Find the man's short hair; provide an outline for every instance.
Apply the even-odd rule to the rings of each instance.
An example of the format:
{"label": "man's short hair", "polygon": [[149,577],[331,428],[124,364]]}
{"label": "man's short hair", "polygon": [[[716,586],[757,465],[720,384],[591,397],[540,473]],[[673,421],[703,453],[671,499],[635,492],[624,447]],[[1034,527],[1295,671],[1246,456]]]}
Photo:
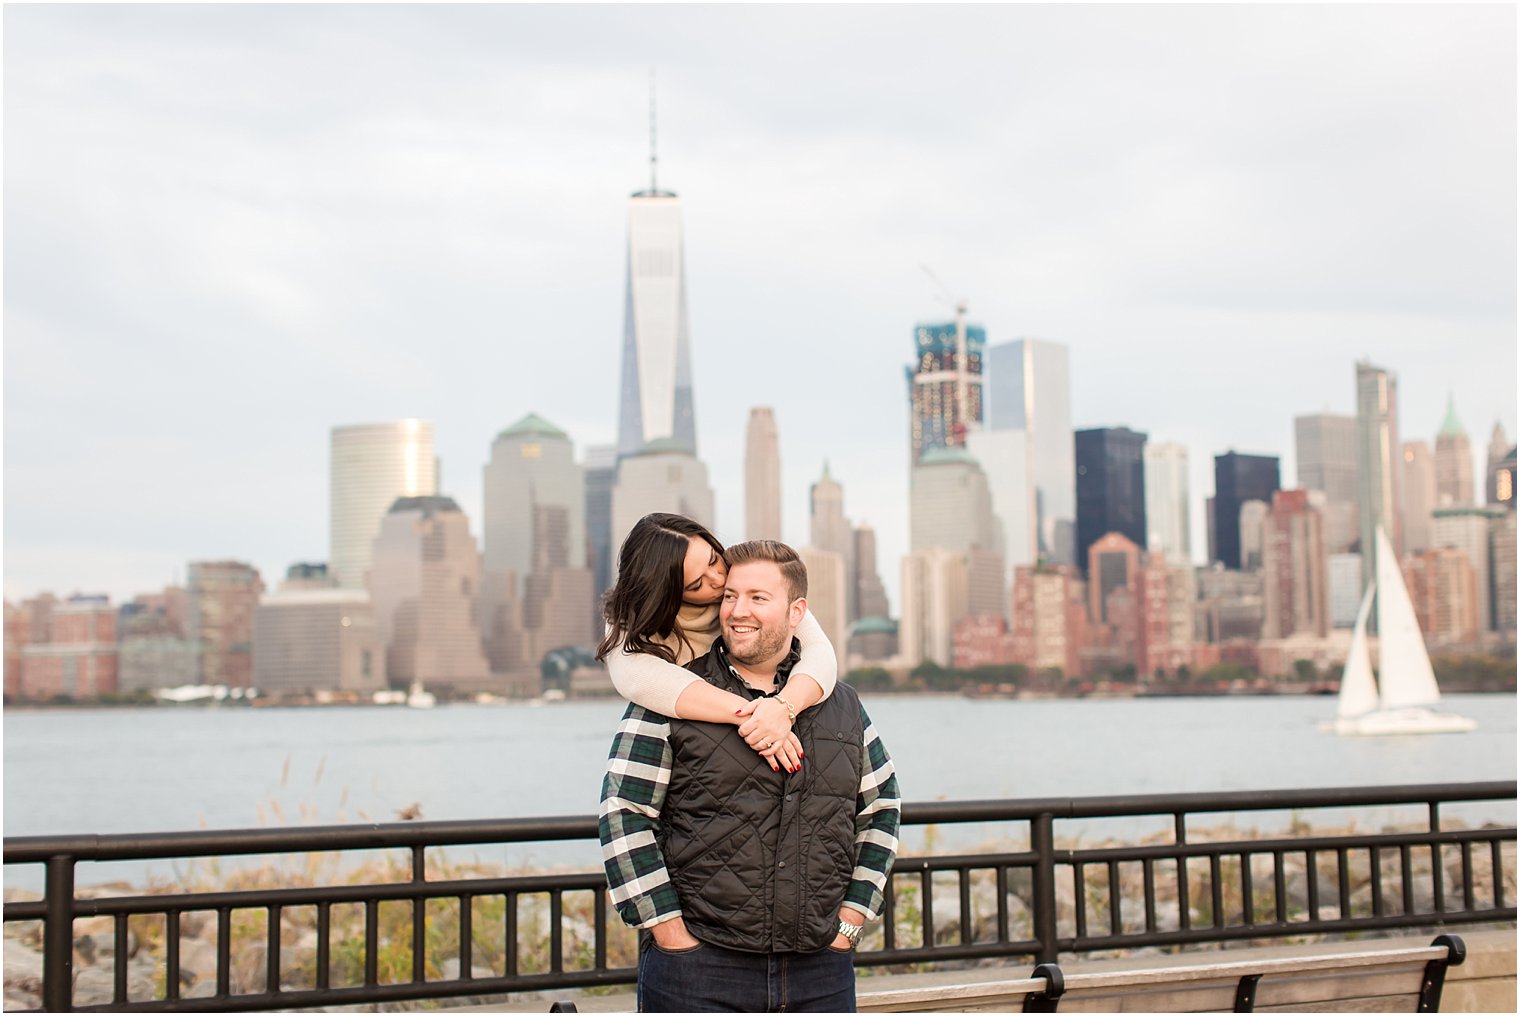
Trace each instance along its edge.
{"label": "man's short hair", "polygon": [[762,561],[768,561],[776,564],[781,571],[791,601],[806,597],[808,589],[808,580],[806,567],[794,549],[782,542],[773,540],[755,540],[729,546],[724,556],[729,569],[741,564]]}

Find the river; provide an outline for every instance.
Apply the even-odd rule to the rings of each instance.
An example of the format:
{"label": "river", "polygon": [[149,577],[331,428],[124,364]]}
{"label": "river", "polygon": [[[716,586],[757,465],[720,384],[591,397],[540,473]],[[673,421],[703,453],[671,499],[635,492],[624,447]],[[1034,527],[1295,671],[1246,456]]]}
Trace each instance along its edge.
{"label": "river", "polygon": [[[540,705],[449,705],[430,710],[379,707],[6,710],[4,717],[4,835],[129,832],[390,821],[415,803],[424,819],[594,814],[601,771],[623,704],[602,700]],[[1513,695],[1449,696],[1443,707],[1479,719],[1479,730],[1469,734],[1371,738],[1338,737],[1318,732],[1317,722],[1333,715],[1334,698],[1294,696],[1108,700],[1018,700],[866,695],[865,702],[897,764],[904,800],[913,801],[1241,790],[1515,779],[1516,771],[1516,701]],[[538,844],[471,850],[480,859],[522,865],[597,863],[594,844]],[[936,829],[932,846],[971,845],[1011,834],[1005,827]],[[1145,819],[1057,828],[1085,839],[1150,831]],[[165,867],[98,865],[79,877],[84,882],[164,874]],[[1515,821],[1513,801],[1446,811],[1465,821]],[[1419,819],[1420,811],[1379,809],[1356,816],[1365,825]],[[7,866],[6,885],[30,885],[38,873]],[[1221,817],[1257,825],[1288,820],[1288,816]],[[921,849],[925,832],[913,829],[905,843]]]}

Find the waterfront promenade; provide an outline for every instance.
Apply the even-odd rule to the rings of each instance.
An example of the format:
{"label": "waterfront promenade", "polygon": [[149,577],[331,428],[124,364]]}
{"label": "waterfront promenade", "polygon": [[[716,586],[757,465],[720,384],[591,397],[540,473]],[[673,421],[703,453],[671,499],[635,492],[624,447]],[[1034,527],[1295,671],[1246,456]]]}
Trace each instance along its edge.
{"label": "waterfront promenade", "polygon": [[[974,1009],[954,996],[1007,979],[1028,976],[1029,968],[1002,964],[967,969],[912,973],[887,973],[869,968],[856,980],[860,1011],[1010,1011],[1010,1006],[977,1004]],[[1440,1012],[1512,1013],[1516,1007],[1516,938],[1513,929],[1469,931],[1461,935],[1468,951],[1462,964],[1448,970],[1441,998]],[[1066,975],[1121,974],[1143,967],[1163,971],[1186,965],[1253,962],[1316,957],[1332,950],[1341,953],[1419,947],[1430,941],[1430,936],[1397,935],[1377,938],[1292,945],[1251,946],[1226,950],[1215,948],[1168,955],[1132,953],[1121,958],[1076,960],[1061,965]],[[444,1012],[545,1012],[554,1002],[568,1002],[584,1013],[635,1012],[637,995],[631,989],[607,993],[564,991],[479,1005],[447,1005]],[[1126,1000],[1123,1011],[1189,1012],[1187,991],[1163,982]],[[1379,1011],[1387,1001],[1386,1011],[1401,1011],[1396,1004],[1407,999],[1396,996],[1358,999],[1344,1006],[1342,1011]],[[891,1006],[888,997],[910,991],[915,994],[911,1010]],[[1271,1004],[1271,996],[1258,1000],[1258,1011]],[[1112,1005],[1106,1011],[1120,1011],[1120,1005]]]}
{"label": "waterfront promenade", "polygon": [[[46,897],[6,902],[8,1007],[228,1011],[484,998],[627,985],[633,981],[634,936],[609,913],[601,871],[506,872],[448,862],[443,851],[472,845],[595,839],[594,818],[570,817],[105,836],[17,837],[6,839],[5,863],[45,869]],[[1336,936],[1378,937],[1513,923],[1515,916],[1515,823],[1471,825],[1442,816],[1466,803],[1514,801],[1515,782],[907,804],[904,825],[925,830],[968,822],[1006,826],[1007,842],[986,852],[904,854],[894,870],[885,915],[857,958],[860,968],[944,970],[985,963],[1026,975],[1033,963]],[[381,851],[399,860],[379,878],[322,880],[287,868],[279,884],[178,885],[155,892],[74,890],[79,867],[112,860],[228,858],[289,852],[308,859],[350,851]],[[1163,817],[1170,835],[1098,842],[1064,833],[1069,823],[1139,816]],[[1419,826],[1369,831],[1365,825],[1316,826],[1314,817],[1395,806],[1416,805],[1427,817]],[[1217,824],[1218,815],[1285,810],[1297,816],[1290,831],[1261,833]],[[11,984],[11,957],[28,951],[42,961],[32,982]]]}

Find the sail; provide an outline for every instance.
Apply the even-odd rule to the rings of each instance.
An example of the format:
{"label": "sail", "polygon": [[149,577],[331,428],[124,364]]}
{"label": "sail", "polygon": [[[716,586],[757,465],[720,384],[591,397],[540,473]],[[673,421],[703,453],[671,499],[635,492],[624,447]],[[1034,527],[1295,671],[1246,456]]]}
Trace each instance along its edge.
{"label": "sail", "polygon": [[1352,641],[1342,676],[1336,715],[1343,718],[1360,716],[1374,710],[1378,704],[1378,694],[1373,675],[1367,643],[1366,628],[1376,586],[1370,583],[1363,597],[1357,617]]}
{"label": "sail", "polygon": [[1382,709],[1392,709],[1431,705],[1439,701],[1440,696],[1429,658],[1398,563],[1386,534],[1379,528],[1377,532],[1376,580],[1380,658],[1379,679]]}

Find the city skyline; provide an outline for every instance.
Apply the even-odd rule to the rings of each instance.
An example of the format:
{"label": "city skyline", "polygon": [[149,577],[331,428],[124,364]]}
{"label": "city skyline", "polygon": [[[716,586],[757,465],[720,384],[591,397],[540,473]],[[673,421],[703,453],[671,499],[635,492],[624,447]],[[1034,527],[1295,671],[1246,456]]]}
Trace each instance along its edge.
{"label": "city skyline", "polygon": [[[828,459],[853,523],[872,525],[896,611],[896,563],[907,550],[907,419],[901,380],[915,325],[951,319],[919,265],[945,278],[993,345],[1029,336],[1069,347],[1073,427],[1127,426],[1188,449],[1195,561],[1213,457],[1230,450],[1279,457],[1285,487],[1295,481],[1294,417],[1321,412],[1355,415],[1354,361],[1366,358],[1399,377],[1399,437],[1435,442],[1450,392],[1478,456],[1496,419],[1515,440],[1513,9],[1287,9],[691,12],[675,40],[658,39],[666,18],[600,13],[578,55],[560,41],[575,17],[553,11],[6,9],[7,31],[6,595],[105,591],[118,600],[183,579],[189,560],[240,558],[269,576],[326,554],[326,436],[335,425],[413,417],[433,421],[443,494],[457,499],[480,538],[482,472],[494,433],[530,412],[554,422],[584,451],[615,440],[626,200],[645,178],[648,64],[660,65],[662,183],[683,195],[696,412],[722,540],[743,536],[743,431],[751,405],[775,406],[784,474],[783,537],[807,543],[807,489]],[[970,45],[965,69],[938,82],[897,71],[929,31],[955,31]],[[340,32],[354,50],[349,82],[298,38]],[[839,85],[804,65],[849,35],[854,83]],[[773,49],[784,41],[798,61],[795,91],[771,89]],[[388,60],[403,38],[416,60],[398,72]]]}

